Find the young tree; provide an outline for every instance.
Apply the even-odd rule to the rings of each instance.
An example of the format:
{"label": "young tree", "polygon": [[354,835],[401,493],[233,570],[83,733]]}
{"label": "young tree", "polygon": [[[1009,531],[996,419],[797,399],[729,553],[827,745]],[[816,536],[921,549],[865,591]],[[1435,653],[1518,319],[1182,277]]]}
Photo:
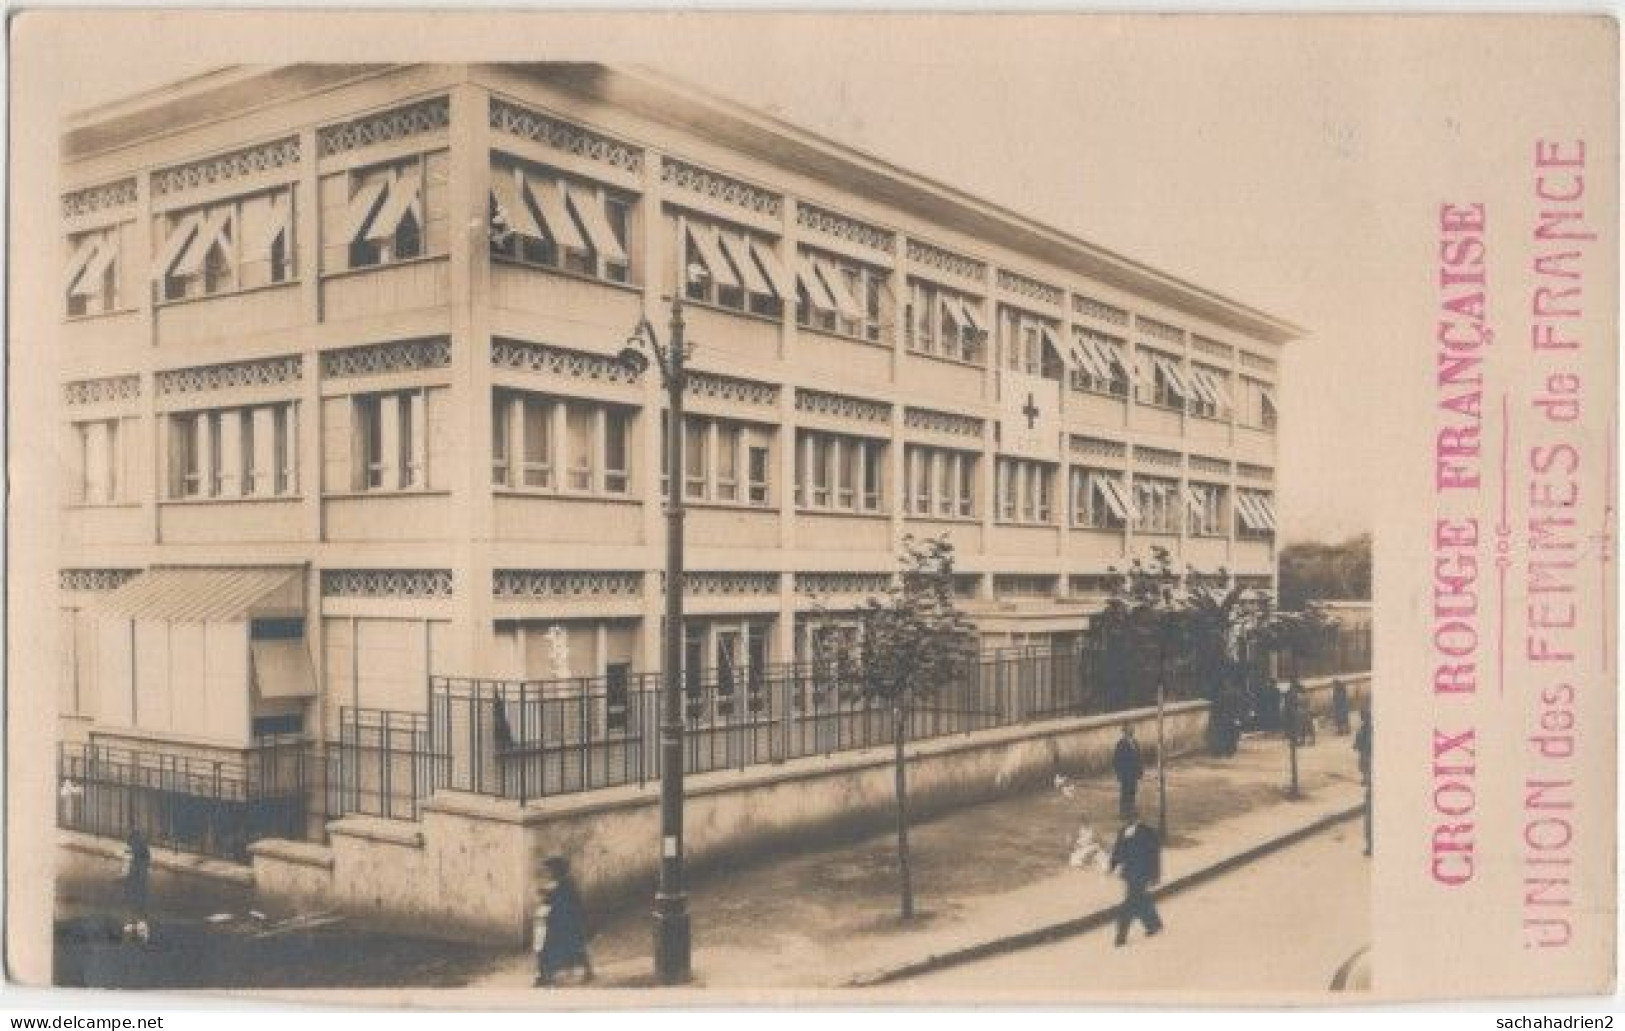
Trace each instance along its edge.
{"label": "young tree", "polygon": [[899,553],[899,573],[883,598],[870,598],[855,614],[858,630],[856,644],[821,658],[837,670],[849,694],[889,710],[891,716],[902,920],[912,919],[915,911],[908,838],[908,815],[905,747],[912,708],[953,685],[968,684],[968,672],[977,655],[974,628],[958,609],[953,596],[954,546],[944,537],[919,539],[905,534]]}

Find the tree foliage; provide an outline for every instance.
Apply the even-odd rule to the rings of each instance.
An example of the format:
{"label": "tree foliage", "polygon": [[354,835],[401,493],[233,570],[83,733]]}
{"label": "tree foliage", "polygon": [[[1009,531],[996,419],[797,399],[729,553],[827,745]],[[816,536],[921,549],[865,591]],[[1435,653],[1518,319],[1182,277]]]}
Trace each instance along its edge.
{"label": "tree foliage", "polygon": [[1317,542],[1297,542],[1283,547],[1279,559],[1280,606],[1289,610],[1297,610],[1310,601],[1329,600],[1371,600],[1372,536],[1366,532],[1336,544]]}

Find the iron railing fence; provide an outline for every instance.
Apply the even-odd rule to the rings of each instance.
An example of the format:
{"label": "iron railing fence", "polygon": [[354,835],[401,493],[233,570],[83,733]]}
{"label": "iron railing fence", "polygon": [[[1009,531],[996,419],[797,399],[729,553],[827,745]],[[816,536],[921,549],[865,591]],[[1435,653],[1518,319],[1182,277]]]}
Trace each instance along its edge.
{"label": "iron railing fence", "polygon": [[1332,626],[1290,657],[1284,668],[1289,675],[1304,679],[1367,671],[1371,670],[1372,652],[1371,626],[1367,625]]}
{"label": "iron railing fence", "polygon": [[61,743],[58,749],[58,826],[104,837],[123,839],[140,829],[153,846],[246,862],[250,842],[267,837],[305,839],[309,832],[314,766],[306,740],[294,737],[264,739],[238,754],[241,759],[213,759],[90,743]]}
{"label": "iron railing fence", "polygon": [[326,742],[326,810],[329,818],[355,814],[416,821],[421,814],[421,804],[445,778],[441,770],[448,758],[435,750],[430,738],[428,717],[425,713],[341,707],[337,738]]}

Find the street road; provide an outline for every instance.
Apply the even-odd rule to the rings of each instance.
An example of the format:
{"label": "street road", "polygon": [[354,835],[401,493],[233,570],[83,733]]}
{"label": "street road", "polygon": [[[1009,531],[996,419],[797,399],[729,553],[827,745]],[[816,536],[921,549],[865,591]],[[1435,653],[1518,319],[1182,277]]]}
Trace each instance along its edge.
{"label": "street road", "polygon": [[1326,989],[1339,965],[1369,941],[1369,860],[1362,855],[1361,823],[1349,820],[1306,841],[1183,892],[1158,904],[1166,926],[1159,936],[1147,939],[1137,923],[1125,947],[1113,947],[1114,928],[1107,927],[1050,945],[1029,948],[946,969],[885,988],[891,998],[946,1001],[965,991],[986,998],[1004,993],[1035,999],[1059,999],[1074,993],[1148,994],[1161,990],[1195,990],[1205,994],[1318,992]]}

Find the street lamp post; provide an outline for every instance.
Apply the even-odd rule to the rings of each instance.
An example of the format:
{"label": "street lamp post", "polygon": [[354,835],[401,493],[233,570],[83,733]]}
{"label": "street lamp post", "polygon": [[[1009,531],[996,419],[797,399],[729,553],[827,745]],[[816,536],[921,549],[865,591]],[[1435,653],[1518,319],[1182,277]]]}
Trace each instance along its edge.
{"label": "street lamp post", "polygon": [[[671,299],[668,341],[663,345],[648,318],[641,319],[619,354],[620,362],[637,377],[654,361],[667,394],[667,529],[662,707],[660,730],[660,850],[658,883],[653,908],[654,959],[657,978],[666,985],[687,981],[691,974],[691,932],[684,878],[683,829],[684,787],[682,686],[684,558],[683,453],[683,407],[688,353],[680,287]],[[689,269],[688,282],[703,280],[703,268]]]}

